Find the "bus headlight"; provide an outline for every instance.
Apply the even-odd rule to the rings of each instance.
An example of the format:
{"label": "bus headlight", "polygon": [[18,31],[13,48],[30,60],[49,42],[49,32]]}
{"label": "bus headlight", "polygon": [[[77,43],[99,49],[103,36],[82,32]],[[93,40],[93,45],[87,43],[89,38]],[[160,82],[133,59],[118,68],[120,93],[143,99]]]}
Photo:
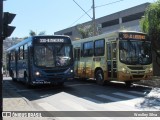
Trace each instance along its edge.
{"label": "bus headlight", "polygon": [[38,76],[40,75],[40,72],[37,71],[36,73],[35,71],[35,75]]}
{"label": "bus headlight", "polygon": [[71,70],[69,67],[69,69],[64,72],[67,73],[73,73],[74,72],[72,68]]}
{"label": "bus headlight", "polygon": [[149,67],[149,72],[152,72],[153,70],[152,66],[150,69]]}
{"label": "bus headlight", "polygon": [[122,72],[124,73],[128,73],[129,74],[130,73],[126,68],[122,68]]}
{"label": "bus headlight", "polygon": [[73,70],[71,68],[70,72],[73,73]]}

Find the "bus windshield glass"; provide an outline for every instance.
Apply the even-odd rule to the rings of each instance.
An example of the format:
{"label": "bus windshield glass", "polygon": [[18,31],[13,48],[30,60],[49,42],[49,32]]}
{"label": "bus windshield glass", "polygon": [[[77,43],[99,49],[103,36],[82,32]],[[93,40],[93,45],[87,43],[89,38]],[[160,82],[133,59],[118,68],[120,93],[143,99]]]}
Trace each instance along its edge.
{"label": "bus windshield glass", "polygon": [[34,48],[34,53],[35,65],[41,67],[53,67],[66,66],[70,65],[72,60],[70,59],[72,58],[71,53],[71,45],[61,44],[53,44],[55,45],[48,44],[45,44],[41,45],[36,45]]}
{"label": "bus windshield glass", "polygon": [[119,52],[120,57],[119,57],[121,62],[126,64],[133,65],[139,64],[144,65],[151,64],[152,60],[151,51],[151,43],[149,41],[133,40],[120,40],[119,45],[120,52]]}

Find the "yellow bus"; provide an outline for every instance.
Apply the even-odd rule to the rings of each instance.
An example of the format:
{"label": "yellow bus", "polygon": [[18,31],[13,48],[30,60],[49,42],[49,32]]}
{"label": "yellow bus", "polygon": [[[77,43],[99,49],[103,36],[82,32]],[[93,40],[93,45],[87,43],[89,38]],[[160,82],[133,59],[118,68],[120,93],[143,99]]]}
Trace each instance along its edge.
{"label": "yellow bus", "polygon": [[145,33],[133,31],[119,31],[117,32],[109,33],[83,39],[77,40],[72,42],[74,51],[74,63],[75,77],[88,79],[92,79],[96,80],[97,84],[102,85],[107,81],[120,81],[125,82],[126,85],[129,86],[135,81],[146,80],[151,79],[151,77],[153,73],[152,62],[151,45],[151,41],[150,41]]}

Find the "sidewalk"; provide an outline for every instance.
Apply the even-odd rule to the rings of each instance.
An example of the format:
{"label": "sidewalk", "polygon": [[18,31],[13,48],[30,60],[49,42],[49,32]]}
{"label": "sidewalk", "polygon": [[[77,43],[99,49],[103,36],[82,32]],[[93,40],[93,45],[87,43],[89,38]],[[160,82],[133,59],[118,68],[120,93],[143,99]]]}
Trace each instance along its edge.
{"label": "sidewalk", "polygon": [[[3,80],[2,97],[3,95],[3,111],[7,112],[8,110],[8,112],[21,111],[30,111],[28,112],[32,111],[30,112],[35,111],[39,111],[35,109],[26,98],[22,97],[20,94],[16,93],[16,89],[14,88],[15,87],[10,85],[6,82],[8,81]],[[23,120],[21,119],[26,120],[56,120],[52,118],[53,119],[49,118],[36,118],[32,117],[32,118],[27,117],[29,118],[25,117],[27,118],[23,117],[3,117],[3,120]]]}
{"label": "sidewalk", "polygon": [[33,111],[34,109],[29,103],[26,99],[21,96],[19,95],[21,94],[16,93],[14,86],[11,85],[7,83],[8,81],[3,80],[3,86],[2,90],[3,100],[3,111]]}
{"label": "sidewalk", "polygon": [[160,88],[160,76],[153,76],[151,80],[142,80],[138,82],[135,83],[137,84],[144,85],[152,87],[156,87]]}

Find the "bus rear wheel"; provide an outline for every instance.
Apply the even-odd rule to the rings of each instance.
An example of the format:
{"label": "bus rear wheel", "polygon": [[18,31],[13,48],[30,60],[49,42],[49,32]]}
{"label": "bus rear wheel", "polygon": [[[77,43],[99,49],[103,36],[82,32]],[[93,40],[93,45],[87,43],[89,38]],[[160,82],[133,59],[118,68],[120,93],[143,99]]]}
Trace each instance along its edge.
{"label": "bus rear wheel", "polygon": [[98,70],[98,72],[97,70],[95,75],[96,83],[99,85],[104,85],[104,78],[102,70]]}

